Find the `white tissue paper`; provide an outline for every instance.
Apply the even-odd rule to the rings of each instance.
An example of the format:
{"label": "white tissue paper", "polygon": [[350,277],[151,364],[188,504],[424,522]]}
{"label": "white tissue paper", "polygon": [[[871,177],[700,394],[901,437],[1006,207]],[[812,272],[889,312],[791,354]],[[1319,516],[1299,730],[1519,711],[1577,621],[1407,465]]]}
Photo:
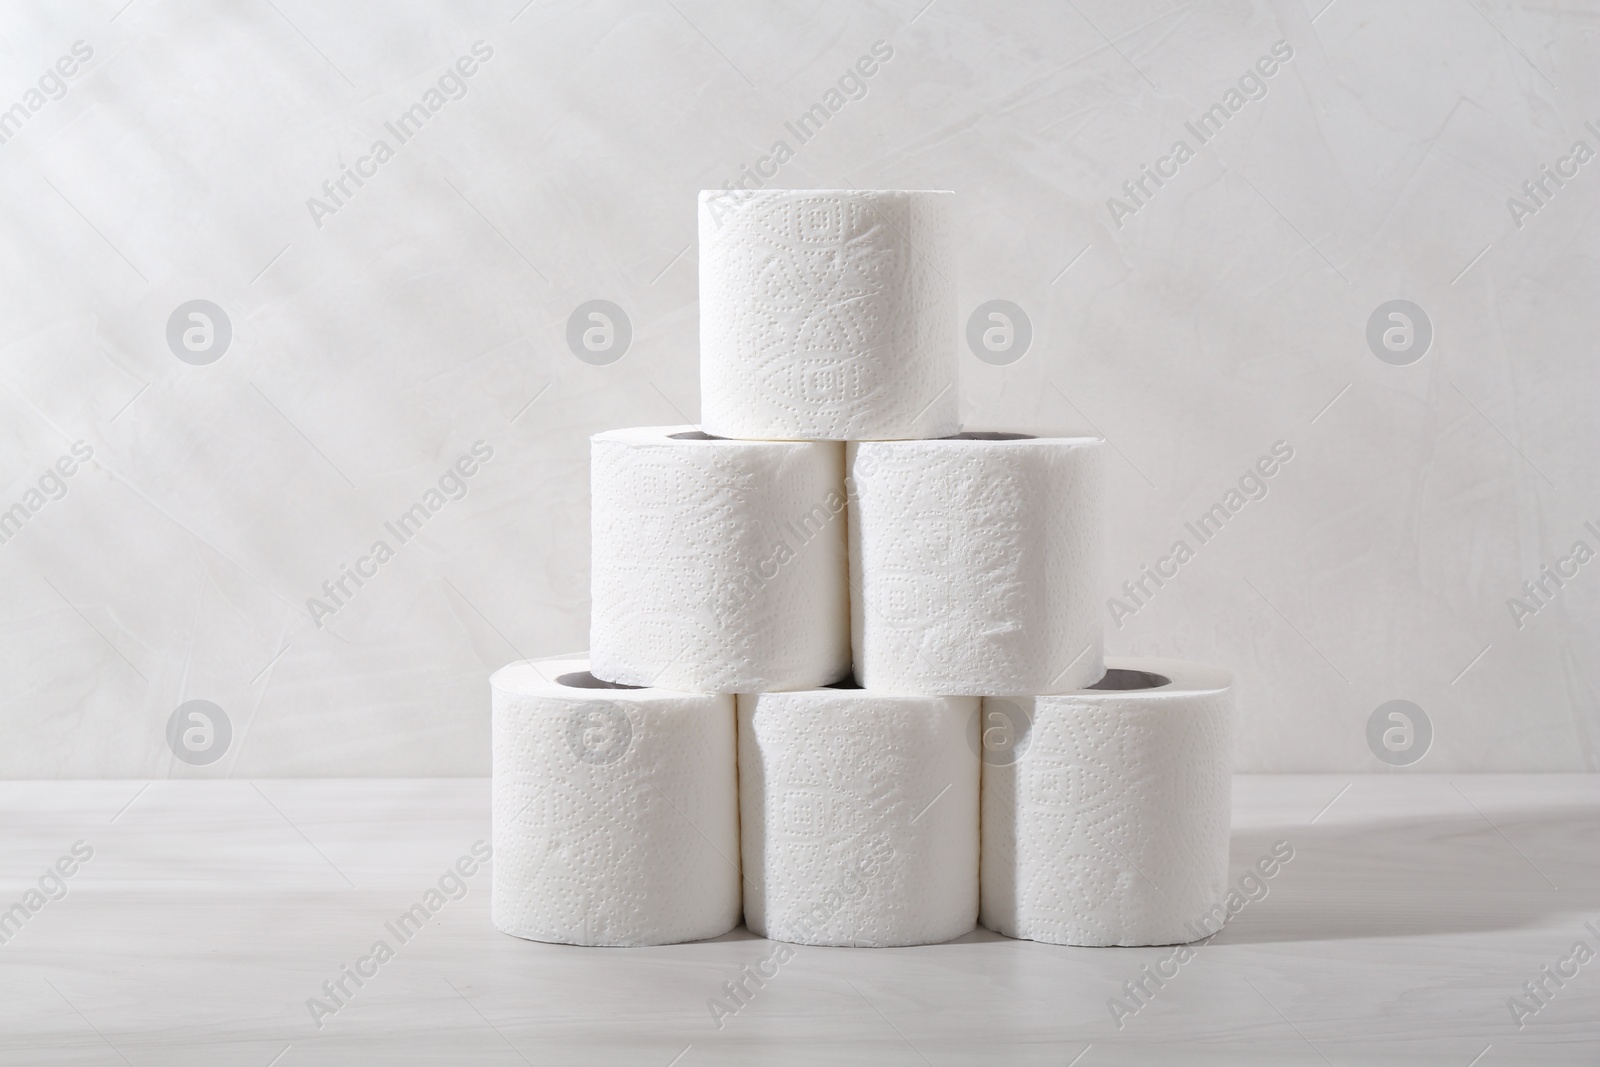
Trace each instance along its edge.
{"label": "white tissue paper", "polygon": [[901,439],[939,436],[957,432],[957,324],[952,226],[953,192],[851,190],[702,191],[699,212],[699,271],[702,419],[707,432],[731,437],[765,439]]}
{"label": "white tissue paper", "polygon": [[910,693],[1006,695],[1066,692],[1094,683],[1103,672],[1100,616],[1101,578],[1101,450],[1099,439],[1034,437],[1020,434],[972,433],[937,440],[848,444],[852,623],[856,679],[867,689]]}
{"label": "white tissue paper", "polygon": [[739,758],[742,850],[745,878],[745,920],[752,932],[772,939],[808,945],[883,947],[939,943],[975,928],[977,899],[979,758],[967,735],[968,723],[978,715],[978,700],[968,697],[900,696],[832,688],[797,692],[739,696]]}
{"label": "white tissue paper", "polygon": [[689,691],[726,693],[804,688],[836,682],[850,671],[843,446],[835,443],[718,440],[687,426],[626,429],[592,437],[592,555],[591,660],[595,675],[608,681]]}
{"label": "white tissue paper", "polygon": [[501,931],[531,940],[589,946],[659,945],[717,937],[738,925],[740,915],[735,710],[732,696],[609,687],[593,678],[586,658],[510,664],[492,675],[492,920]]}
{"label": "white tissue paper", "polygon": [[1231,806],[1231,676],[1223,669],[1179,660],[1110,658],[1104,686],[1115,687],[1028,698],[987,698],[983,708],[982,925],[1007,936],[1064,945],[1130,946],[1190,943],[1212,935],[1225,923]]}

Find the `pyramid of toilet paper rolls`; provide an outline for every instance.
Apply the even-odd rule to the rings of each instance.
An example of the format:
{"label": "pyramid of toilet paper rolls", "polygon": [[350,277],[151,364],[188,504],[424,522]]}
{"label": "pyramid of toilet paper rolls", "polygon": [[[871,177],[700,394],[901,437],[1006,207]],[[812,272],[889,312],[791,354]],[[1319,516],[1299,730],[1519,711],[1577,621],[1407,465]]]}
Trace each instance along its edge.
{"label": "pyramid of toilet paper rolls", "polygon": [[592,437],[592,625],[588,658],[512,663],[493,675],[493,922],[504,932],[539,941],[596,946],[655,945],[717,937],[744,921],[756,935],[807,945],[904,946],[949,941],[982,925],[1007,936],[1078,946],[1193,942],[1222,924],[1229,836],[1231,679],[1226,671],[1180,660],[1104,659],[1101,634],[1101,441],[1006,432],[963,432],[957,417],[957,342],[951,192],[772,190],[699,199],[702,425],[615,430]]}

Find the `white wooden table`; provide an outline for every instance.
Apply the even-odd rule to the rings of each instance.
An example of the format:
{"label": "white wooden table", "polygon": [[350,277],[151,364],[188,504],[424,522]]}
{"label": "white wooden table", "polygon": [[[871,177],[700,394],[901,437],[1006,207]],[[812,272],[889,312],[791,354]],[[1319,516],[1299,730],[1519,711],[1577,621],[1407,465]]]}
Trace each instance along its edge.
{"label": "white wooden table", "polygon": [[[1518,1024],[1507,1003],[1547,966],[1568,970],[1576,941],[1600,954],[1600,775],[1437,776],[1241,776],[1235,786],[1233,878],[1282,839],[1295,855],[1219,935],[1139,1001],[1123,988],[1172,954],[1172,949],[1069,949],[1008,940],[981,930],[946,946],[888,950],[802,948],[718,1028],[707,1003],[774,946],[742,930],[712,942],[652,949],[596,950],[534,944],[498,934],[488,921],[488,872],[479,870],[404,941],[389,928],[488,832],[486,780],[313,780],[0,783],[0,908],[33,901],[38,911],[0,922],[0,1062],[35,1064],[235,1065],[460,1064],[991,1064],[1247,1063],[1592,1064],[1600,1062],[1600,956],[1580,967]],[[368,955],[380,939],[394,950],[382,963]],[[1107,1003],[1116,996],[1125,1006],[1119,1026]],[[367,970],[359,986],[341,968]],[[323,991],[342,978],[347,995]]]}

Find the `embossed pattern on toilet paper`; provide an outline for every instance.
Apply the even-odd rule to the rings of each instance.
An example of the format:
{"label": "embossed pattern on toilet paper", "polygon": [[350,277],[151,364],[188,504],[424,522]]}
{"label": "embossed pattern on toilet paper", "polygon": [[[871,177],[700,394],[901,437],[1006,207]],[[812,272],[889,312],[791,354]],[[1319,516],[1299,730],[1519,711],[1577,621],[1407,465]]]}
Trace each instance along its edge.
{"label": "embossed pattern on toilet paper", "polygon": [[717,936],[738,924],[740,912],[734,698],[653,690],[582,689],[556,685],[555,678],[589,670],[587,660],[509,665],[491,679],[493,755],[493,920],[498,929],[526,938],[568,944],[622,946],[665,944]]}
{"label": "embossed pattern on toilet paper", "polygon": [[951,223],[953,194],[940,192],[763,190],[740,194],[731,207],[721,191],[700,194],[700,300],[702,421],[708,433],[740,438],[883,439],[942,436],[957,431],[957,337]]}
{"label": "embossed pattern on toilet paper", "polygon": [[592,578],[591,659],[596,674],[610,681],[700,692],[739,692],[799,688],[833,683],[850,671],[845,502],[841,445],[829,442],[763,442],[676,439],[670,435],[695,432],[692,426],[613,431],[594,436],[592,447]]}
{"label": "embossed pattern on toilet paper", "polygon": [[746,881],[746,921],[754,933],[803,944],[879,946],[935,943],[959,936],[976,924],[979,765],[964,733],[978,706],[975,698],[890,696],[859,690],[824,690],[739,697],[741,825]]}
{"label": "embossed pattern on toilet paper", "polygon": [[1101,596],[1100,451],[1096,439],[1025,439],[853,443],[847,446],[851,476],[852,625],[857,679],[867,688],[901,692],[1024,694],[1066,691],[1093,683],[1103,671],[1098,605]]}
{"label": "embossed pattern on toilet paper", "polygon": [[1027,750],[1015,764],[985,764],[983,801],[982,924],[1008,936],[1071,945],[1143,945],[1188,942],[1203,936],[1198,922],[1226,893],[1231,787],[1231,698],[1226,672],[1180,661],[1113,659],[1106,666],[1156,672],[1174,680],[1171,686],[1145,691],[1097,691],[985,702],[1018,706],[1033,720]]}

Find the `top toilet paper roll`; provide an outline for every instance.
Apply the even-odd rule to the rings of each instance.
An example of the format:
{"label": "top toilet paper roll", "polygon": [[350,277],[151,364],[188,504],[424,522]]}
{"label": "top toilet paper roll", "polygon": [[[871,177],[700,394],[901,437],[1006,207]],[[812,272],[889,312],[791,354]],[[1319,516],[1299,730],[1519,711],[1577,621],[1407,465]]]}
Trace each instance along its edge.
{"label": "top toilet paper roll", "polygon": [[1020,434],[970,433],[937,440],[851,443],[847,448],[850,483],[850,550],[852,621],[856,679],[867,689],[911,693],[1000,695],[1063,692],[1091,684],[1103,673],[1099,599],[1101,595],[1100,452],[1099,439],[1034,437]]}
{"label": "top toilet paper roll", "polygon": [[698,692],[760,692],[832,684],[850,673],[843,447],[833,442],[736,441],[710,437],[690,426],[615,430],[592,437],[592,574],[591,661],[596,675],[609,681]]}
{"label": "top toilet paper roll", "polygon": [[492,675],[493,802],[493,921],[499,929],[524,938],[568,944],[618,946],[659,945],[719,936],[738,924],[740,911],[734,700],[731,696],[609,686],[593,678],[588,660],[514,662]]}
{"label": "top toilet paper roll", "polygon": [[1007,936],[1067,945],[1153,945],[1192,942],[1216,933],[1231,911],[1226,903],[1230,822],[1232,690],[1227,670],[1178,660],[1110,658],[1106,677],[1093,688],[1061,695],[984,699],[984,735],[1008,744],[984,746],[982,818],[981,922]]}
{"label": "top toilet paper roll", "polygon": [[699,265],[702,419],[707,433],[753,439],[905,439],[943,436],[957,431],[957,329],[952,248],[952,192],[770,189],[729,193],[719,190],[700,193]]}

